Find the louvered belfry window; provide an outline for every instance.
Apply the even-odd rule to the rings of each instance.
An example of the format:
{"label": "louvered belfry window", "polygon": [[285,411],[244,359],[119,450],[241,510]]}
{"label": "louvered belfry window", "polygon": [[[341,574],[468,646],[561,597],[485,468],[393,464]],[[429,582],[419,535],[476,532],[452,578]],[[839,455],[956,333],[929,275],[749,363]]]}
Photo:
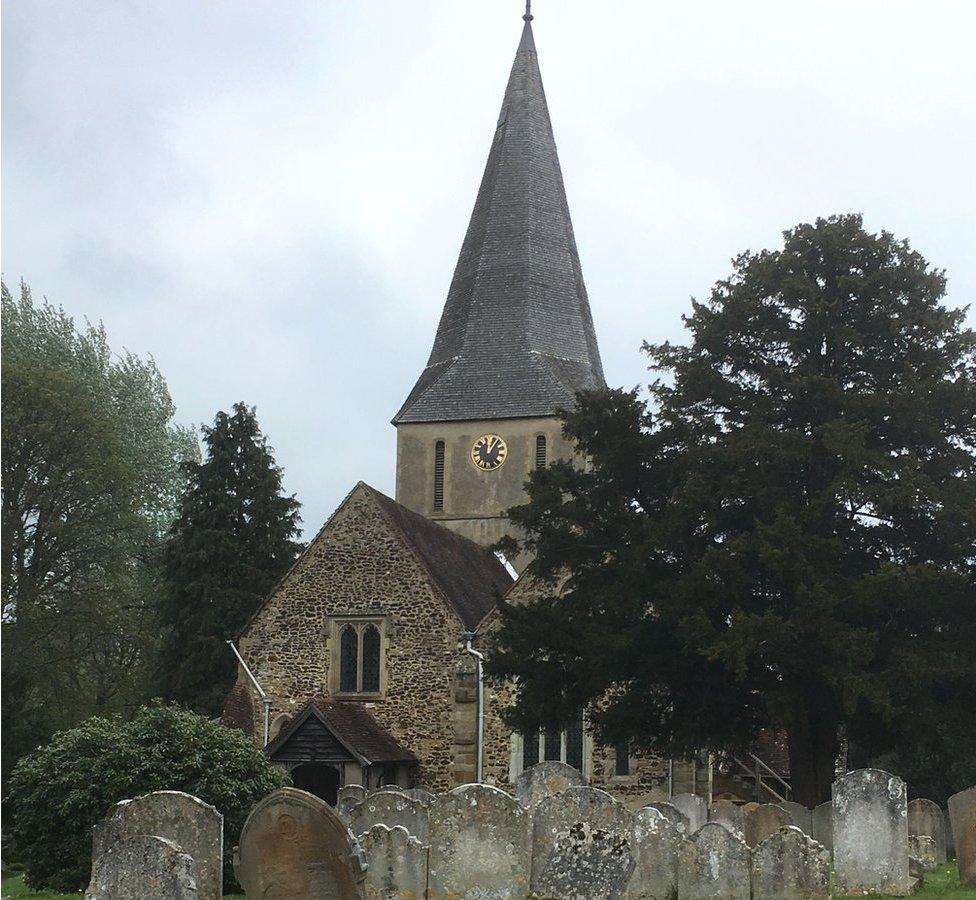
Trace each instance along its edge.
{"label": "louvered belfry window", "polygon": [[435,445],[434,462],[434,481],[433,506],[434,510],[438,511],[443,509],[444,501],[444,478],[445,456],[445,445],[444,441],[437,441]]}
{"label": "louvered belfry window", "polygon": [[543,435],[536,436],[535,461],[535,468],[540,469],[545,468],[547,464],[547,438]]}
{"label": "louvered belfry window", "polygon": [[342,631],[340,642],[340,692],[356,692],[358,677],[358,654],[359,636],[356,628],[348,624]]}

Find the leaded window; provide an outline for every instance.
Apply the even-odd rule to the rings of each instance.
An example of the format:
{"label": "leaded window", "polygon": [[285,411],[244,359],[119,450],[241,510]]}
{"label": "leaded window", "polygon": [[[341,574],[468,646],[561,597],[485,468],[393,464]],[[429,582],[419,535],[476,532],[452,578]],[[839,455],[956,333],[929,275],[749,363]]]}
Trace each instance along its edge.
{"label": "leaded window", "polygon": [[359,637],[357,629],[351,624],[342,629],[340,645],[340,691],[347,692],[357,692],[358,672],[358,655]]}
{"label": "leaded window", "polygon": [[562,761],[582,772],[584,768],[584,726],[581,714],[563,730],[553,729],[527,734],[522,739],[521,770],[544,761]]}
{"label": "leaded window", "polygon": [[362,636],[363,659],[362,672],[362,691],[366,693],[378,693],[380,689],[380,633],[374,625],[368,625],[364,630]]}
{"label": "leaded window", "polygon": [[331,683],[333,691],[349,694],[380,694],[383,689],[383,656],[382,623],[381,619],[344,621],[340,619],[338,624],[339,632],[338,642],[333,647],[332,665],[334,674]]}

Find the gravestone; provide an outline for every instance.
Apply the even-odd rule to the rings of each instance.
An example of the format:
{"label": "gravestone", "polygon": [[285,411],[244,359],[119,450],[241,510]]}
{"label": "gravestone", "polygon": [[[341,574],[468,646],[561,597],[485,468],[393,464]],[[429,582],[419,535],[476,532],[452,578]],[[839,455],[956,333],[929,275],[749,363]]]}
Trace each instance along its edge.
{"label": "gravestone", "polygon": [[782,828],[762,841],[754,850],[752,856],[752,900],[830,900],[830,856],[825,848],[793,824]]}
{"label": "gravestone", "polygon": [[535,894],[553,900],[619,900],[634,870],[635,861],[626,835],[593,827],[585,822],[579,822],[557,838],[536,879]]}
{"label": "gravestone", "polygon": [[813,811],[802,804],[792,801],[784,801],[777,804],[787,812],[791,818],[791,823],[799,828],[808,836],[813,837]]}
{"label": "gravestone", "polygon": [[508,898],[524,898],[528,893],[530,865],[529,814],[515,798],[494,787],[481,784],[467,784],[438,797],[430,811],[430,854],[428,892],[429,900],[446,900],[462,897],[475,897],[481,900],[504,900]]}
{"label": "gravestone", "polygon": [[366,870],[365,855],[359,843],[333,809],[324,801],[309,793],[292,788],[280,788],[256,804],[245,823],[234,857],[235,875],[248,896],[271,900],[362,900]]}
{"label": "gravestone", "polygon": [[916,836],[927,836],[932,838],[934,845],[935,860],[937,865],[945,863],[947,858],[946,837],[946,824],[941,808],[933,801],[921,798],[917,798],[908,803],[908,827],[909,837]]}
{"label": "gravestone", "polygon": [[523,806],[531,808],[543,798],[560,792],[571,786],[586,786],[586,780],[579,770],[562,762],[550,761],[534,765],[524,770],[518,777],[516,783],[516,796]]}
{"label": "gravestone", "polygon": [[426,896],[427,885],[428,847],[412,836],[401,826],[388,827],[378,823],[361,836],[360,841],[367,859],[367,871],[364,885],[367,900],[417,900]]}
{"label": "gravestone", "polygon": [[939,866],[936,843],[930,835],[915,835],[909,834],[909,865],[910,873],[914,874],[914,869],[922,872],[934,869]]}
{"label": "gravestone", "polygon": [[436,795],[425,788],[415,787],[403,791],[404,794],[412,799],[417,801],[428,807],[430,807],[435,799]]}
{"label": "gravestone", "polygon": [[134,835],[153,835],[167,839],[194,860],[197,895],[201,900],[220,900],[222,894],[223,872],[223,817],[214,807],[187,793],[176,791],[158,791],[118,803],[104,820],[97,825],[93,833],[93,868],[97,863],[98,857],[111,849],[115,842]]}
{"label": "gravestone", "polygon": [[145,900],[149,896],[155,900],[199,900],[194,861],[190,855],[182,851],[174,842],[155,835],[136,834],[122,837],[114,842],[95,862],[90,883],[85,895],[86,900]]}
{"label": "gravestone", "polygon": [[365,788],[361,785],[350,784],[342,786],[338,791],[337,799],[336,810],[341,819],[347,821],[351,811],[365,799],[367,792]]}
{"label": "gravestone", "polygon": [[976,885],[976,787],[972,787],[950,797],[948,803],[949,813],[960,880],[963,885]]}
{"label": "gravestone", "polygon": [[670,803],[686,816],[689,821],[689,834],[692,834],[708,821],[708,812],[707,805],[703,797],[689,793],[674,794],[670,799]]}
{"label": "gravestone", "polygon": [[832,853],[833,845],[833,806],[832,801],[826,801],[817,806],[813,811],[812,820],[813,838]]}
{"label": "gravestone", "polygon": [[744,834],[747,845],[751,848],[755,848],[764,839],[777,832],[781,828],[793,824],[792,820],[788,812],[775,804],[759,804],[754,808],[747,811],[744,817]]}
{"label": "gravestone", "polygon": [[731,831],[741,837],[744,835],[744,823],[742,811],[739,805],[729,800],[715,800],[709,808],[708,813],[709,820],[725,826]]}
{"label": "gravestone", "polygon": [[666,802],[658,802],[648,805],[643,809],[654,809],[661,813],[679,832],[683,836],[689,836],[691,832],[690,827],[690,822],[687,816],[671,804]]}
{"label": "gravestone", "polygon": [[585,822],[594,828],[625,835],[630,834],[633,822],[633,814],[621,803],[604,791],[586,786],[573,786],[559,793],[542,799],[534,808],[532,815],[531,867],[532,886],[535,891],[536,881],[558,838],[579,822]]}
{"label": "gravestone", "polygon": [[861,769],[843,775],[833,783],[833,857],[837,883],[836,892],[840,894],[861,894],[871,892],[904,895],[910,891],[912,884],[908,868],[908,836],[906,786],[900,778],[878,769]]}
{"label": "gravestone", "polygon": [[630,845],[635,858],[635,868],[624,896],[628,900],[670,900],[675,896],[677,885],[678,856],[682,840],[681,832],[655,807],[646,807],[635,813]]}
{"label": "gravestone", "polygon": [[380,791],[368,795],[364,800],[350,811],[348,821],[349,827],[353,834],[357,836],[364,833],[377,824],[382,824],[388,827],[400,826],[426,846],[429,839],[429,808],[419,801],[411,798],[399,791]]}
{"label": "gravestone", "polygon": [[750,851],[744,842],[719,823],[706,823],[689,839],[683,840],[679,853],[678,876],[678,897],[697,900],[749,900],[751,891]]}

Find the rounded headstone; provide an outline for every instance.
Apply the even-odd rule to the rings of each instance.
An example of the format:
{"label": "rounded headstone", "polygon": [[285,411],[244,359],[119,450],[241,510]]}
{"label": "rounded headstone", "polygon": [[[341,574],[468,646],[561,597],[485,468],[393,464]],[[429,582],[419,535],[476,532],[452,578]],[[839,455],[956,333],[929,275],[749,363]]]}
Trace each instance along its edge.
{"label": "rounded headstone", "polygon": [[91,881],[85,895],[86,900],[146,900],[147,896],[159,900],[199,900],[194,860],[173,842],[155,835],[138,834],[125,836],[114,842],[110,848],[98,858],[92,873]]}
{"label": "rounded headstone", "polygon": [[366,789],[361,785],[350,784],[342,786],[338,791],[336,809],[337,813],[342,819],[347,821],[351,810],[364,800],[367,794]]}
{"label": "rounded headstone", "polygon": [[683,836],[690,836],[691,832],[690,826],[690,822],[687,816],[671,804],[666,802],[656,802],[643,807],[643,809],[652,809],[656,810],[664,816],[678,831]]}
{"label": "rounded headstone", "polygon": [[947,855],[946,840],[946,825],[942,810],[935,802],[921,797],[908,802],[908,824],[909,836],[928,836],[933,840],[936,864],[940,865],[946,862]]}
{"label": "rounded headstone", "polygon": [[635,860],[635,868],[625,894],[626,900],[668,900],[676,895],[678,860],[683,834],[656,808],[648,806],[635,813],[631,839],[631,845]]}
{"label": "rounded headstone", "polygon": [[762,841],[754,850],[752,856],[752,900],[830,900],[830,856],[826,849],[796,826],[790,825],[782,828]]}
{"label": "rounded headstone", "polygon": [[760,804],[746,812],[744,816],[744,834],[747,845],[751,848],[755,848],[759,843],[785,826],[793,824],[792,820],[788,812],[776,804]]}
{"label": "rounded headstone", "polygon": [[693,833],[708,821],[708,812],[707,805],[703,797],[690,793],[674,794],[670,799],[670,803],[680,811],[688,818],[690,833]]}
{"label": "rounded headstone", "polygon": [[585,822],[579,822],[558,837],[536,880],[535,894],[553,900],[616,900],[621,897],[635,867],[635,861],[626,835],[593,827]]}
{"label": "rounded headstone", "polygon": [[526,768],[516,779],[516,796],[523,806],[531,808],[543,798],[560,792],[569,787],[586,785],[586,780],[578,769],[558,761],[548,761]]}
{"label": "rounded headstone", "polygon": [[678,898],[722,898],[726,900],[749,900],[751,893],[750,852],[745,843],[719,823],[706,823],[690,838],[683,841],[679,854],[678,879]]}
{"label": "rounded headstone", "polygon": [[976,885],[976,786],[952,795],[948,800],[949,814],[958,868],[961,883],[968,886]]}
{"label": "rounded headstone", "polygon": [[744,834],[744,821],[741,806],[729,800],[716,800],[711,805],[708,812],[709,820],[723,825],[741,838]]}
{"label": "rounded headstone", "polygon": [[813,837],[813,810],[799,803],[792,801],[782,801],[778,805],[782,808],[790,815],[793,825],[799,828],[808,836]]}
{"label": "rounded headstone", "polygon": [[366,832],[375,825],[382,824],[390,828],[400,826],[423,844],[428,844],[430,812],[427,806],[399,791],[379,791],[369,795],[349,812],[348,825],[353,834],[358,836]]}
{"label": "rounded headstone", "polygon": [[428,848],[410,834],[401,826],[388,827],[379,823],[359,838],[367,859],[365,887],[367,900],[417,900],[426,896],[427,882]]}

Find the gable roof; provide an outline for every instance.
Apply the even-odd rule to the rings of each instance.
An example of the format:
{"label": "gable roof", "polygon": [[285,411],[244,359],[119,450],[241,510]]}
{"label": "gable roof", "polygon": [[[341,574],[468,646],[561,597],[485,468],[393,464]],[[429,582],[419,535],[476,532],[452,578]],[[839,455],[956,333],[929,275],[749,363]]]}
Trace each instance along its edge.
{"label": "gable roof", "polygon": [[427,366],[395,418],[393,423],[450,421],[551,415],[574,404],[576,391],[605,386],[604,377],[540,72],[531,24],[527,17],[509,80],[492,146]]}

